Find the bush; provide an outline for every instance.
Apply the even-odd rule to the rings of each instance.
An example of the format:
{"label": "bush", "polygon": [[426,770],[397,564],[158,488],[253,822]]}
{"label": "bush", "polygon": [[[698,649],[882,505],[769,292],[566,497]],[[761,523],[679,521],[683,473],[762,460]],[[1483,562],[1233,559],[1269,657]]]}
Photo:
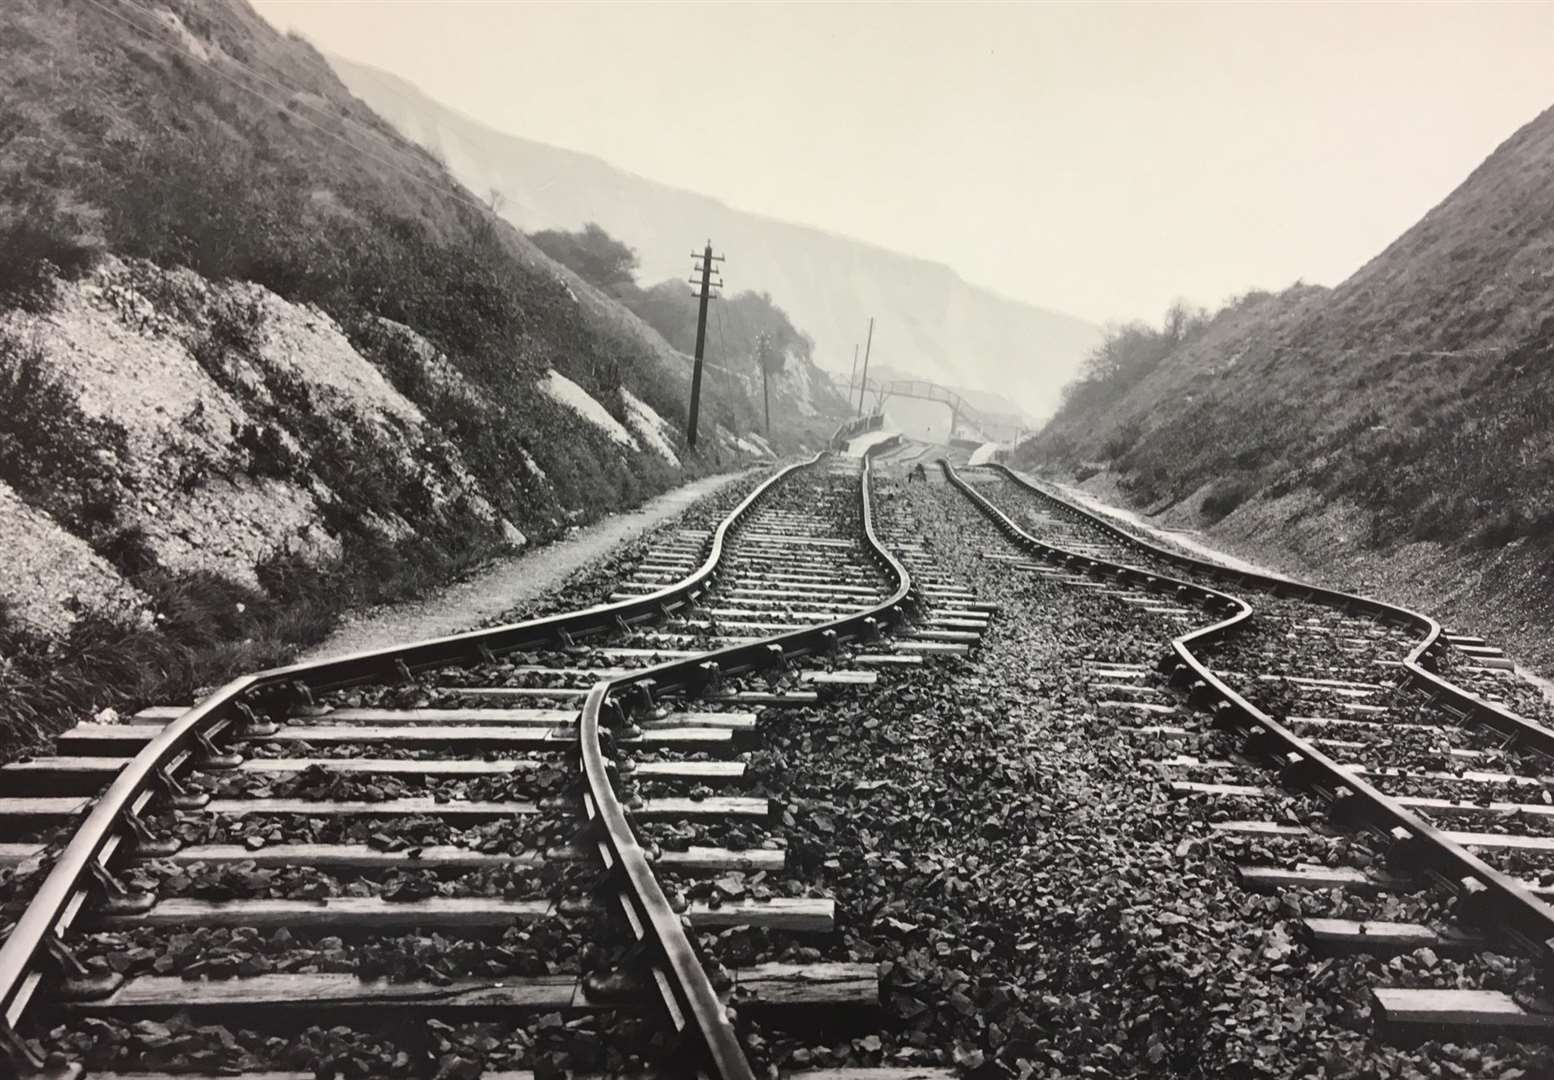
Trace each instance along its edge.
{"label": "bush", "polygon": [[1199,509],[1208,522],[1212,524],[1222,519],[1241,505],[1256,492],[1257,488],[1254,482],[1243,476],[1218,482],[1202,499]]}
{"label": "bush", "polygon": [[1131,416],[1128,420],[1117,426],[1115,430],[1106,440],[1102,447],[1102,454],[1108,461],[1115,462],[1121,459],[1137,445],[1142,434],[1143,424],[1141,418]]}
{"label": "bush", "polygon": [[[392,542],[375,533],[359,538],[347,557],[319,566],[290,551],[277,552],[256,568],[262,592],[205,571],[173,572],[145,562],[128,578],[149,600],[147,620],[84,610],[62,639],[47,639],[13,620],[0,597],[0,755],[35,745],[87,714],[111,705],[122,713],[148,705],[192,700],[198,691],[244,674],[292,661],[298,648],[322,641],[347,609],[407,599],[470,569],[497,547],[498,538],[477,522],[464,519],[447,524],[434,538]],[[120,534],[119,541],[133,551],[138,539],[133,530]]]}
{"label": "bush", "polygon": [[115,530],[94,546],[96,553],[108,561],[124,576],[132,577],[157,569],[159,563],[146,532],[141,526],[135,525]]}
{"label": "bush", "polygon": [[281,429],[272,422],[260,421],[233,425],[233,444],[245,454],[247,474],[257,479],[270,478],[281,480],[301,480],[306,473],[306,466],[297,453],[286,444]]}
{"label": "bush", "polygon": [[0,217],[0,262],[0,308],[12,306],[35,312],[46,310],[53,298],[53,279],[57,276],[72,278],[84,273],[90,266],[97,253],[94,247],[72,236],[65,225],[46,210],[35,206],[21,210],[9,220]]}
{"label": "bush", "polygon": [[114,464],[128,452],[125,431],[112,421],[87,416],[79,406],[76,391],[52,372],[40,347],[0,330],[0,478],[27,501],[49,513],[68,528],[95,544],[117,528],[120,491]]}
{"label": "bush", "polygon": [[257,299],[240,300],[225,293],[215,298],[203,315],[204,328],[189,348],[190,353],[216,384],[240,399],[247,396],[236,375],[236,362],[257,356],[263,313]]}

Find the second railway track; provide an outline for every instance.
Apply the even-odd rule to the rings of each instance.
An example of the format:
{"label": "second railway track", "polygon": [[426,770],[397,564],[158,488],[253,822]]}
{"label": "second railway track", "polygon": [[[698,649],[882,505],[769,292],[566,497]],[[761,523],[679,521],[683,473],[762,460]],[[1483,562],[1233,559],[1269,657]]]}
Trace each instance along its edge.
{"label": "second railway track", "polygon": [[949,477],[1014,541],[1014,550],[989,549],[986,557],[1071,588],[1095,591],[1178,629],[1158,666],[1091,660],[1086,675],[1110,696],[1108,712],[1120,730],[1154,751],[1151,763],[1177,797],[1200,804],[1207,835],[1233,856],[1242,888],[1290,898],[1304,942],[1317,957],[1372,956],[1386,962],[1372,984],[1369,1012],[1377,1034],[1393,1040],[1549,1038],[1554,1022],[1546,994],[1554,956],[1554,775],[1547,707],[1496,651],[1477,638],[1444,632],[1429,619],[1376,601],[1217,565],[1146,542],[1005,468]]}

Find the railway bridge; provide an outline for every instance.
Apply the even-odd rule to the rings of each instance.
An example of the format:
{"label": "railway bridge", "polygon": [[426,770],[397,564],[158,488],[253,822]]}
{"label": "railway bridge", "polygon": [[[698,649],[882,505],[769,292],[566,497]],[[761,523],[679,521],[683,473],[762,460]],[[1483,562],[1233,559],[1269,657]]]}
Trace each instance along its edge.
{"label": "railway bridge", "polygon": [[[991,413],[976,408],[955,390],[929,380],[903,379],[880,381],[870,379],[863,387],[863,393],[876,396],[872,412],[880,412],[888,400],[893,397],[944,403],[950,409],[950,422],[946,442],[952,442],[964,427],[972,428],[986,440],[1007,443],[1014,443],[1025,428],[1021,418],[1015,415]],[[839,387],[846,387],[850,400],[859,393],[859,383],[855,380],[849,382],[833,375],[833,380]]]}

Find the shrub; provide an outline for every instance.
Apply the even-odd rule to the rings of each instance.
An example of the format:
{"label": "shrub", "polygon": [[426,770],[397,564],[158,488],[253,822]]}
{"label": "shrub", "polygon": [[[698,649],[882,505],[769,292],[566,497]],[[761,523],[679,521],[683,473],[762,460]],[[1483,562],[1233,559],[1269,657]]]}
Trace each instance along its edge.
{"label": "shrub", "polygon": [[14,217],[0,219],[0,285],[0,307],[14,306],[33,312],[45,310],[53,299],[53,279],[57,276],[73,278],[88,270],[97,253],[94,247],[71,235],[66,225],[46,210],[35,206],[20,209]]}
{"label": "shrub", "polygon": [[141,526],[135,525],[114,530],[93,546],[96,553],[108,561],[124,576],[133,577],[156,569],[159,564],[146,532]]}
{"label": "shrub", "polygon": [[80,408],[75,390],[53,373],[40,347],[0,330],[0,478],[26,500],[51,514],[68,528],[95,543],[116,527],[120,494],[114,463],[126,455],[127,442],[124,430],[112,421],[87,416]]}
{"label": "shrub", "polygon": [[1141,419],[1135,416],[1118,425],[1112,434],[1108,436],[1102,447],[1102,454],[1107,460],[1115,462],[1124,457],[1138,442],[1141,436],[1143,425]]}
{"label": "shrub", "polygon": [[276,424],[266,421],[254,422],[246,421],[239,425],[232,425],[233,444],[246,455],[245,472],[256,479],[302,480],[307,468],[297,453],[286,444],[282,431]]}
{"label": "shrub", "polygon": [[1255,483],[1246,477],[1236,477],[1218,482],[1203,498],[1198,509],[1210,523],[1218,522],[1245,502],[1257,489]]}
{"label": "shrub", "polygon": [[220,294],[204,313],[204,328],[190,347],[190,354],[217,384],[236,396],[246,396],[236,377],[234,359],[248,359],[257,355],[263,316],[262,308],[256,298],[239,299],[228,294]]}

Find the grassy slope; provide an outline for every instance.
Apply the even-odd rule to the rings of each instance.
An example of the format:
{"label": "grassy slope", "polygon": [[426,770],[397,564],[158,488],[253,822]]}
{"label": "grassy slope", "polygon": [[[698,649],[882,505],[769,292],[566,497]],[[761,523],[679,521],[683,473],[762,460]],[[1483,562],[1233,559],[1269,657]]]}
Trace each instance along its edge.
{"label": "grassy slope", "polygon": [[[624,384],[671,421],[684,416],[684,379],[656,334],[574,281],[509,226],[485,211],[429,154],[403,139],[341,86],[324,59],[303,41],[281,36],[238,0],[166,3],[200,39],[221,49],[210,67],[186,56],[163,25],[150,40],[91,4],[20,0],[7,8],[0,40],[0,96],[6,121],[0,130],[0,214],[47,229],[54,237],[188,267],[210,276],[255,279],[290,299],[317,302],[347,325],[367,311],[407,323],[442,347],[466,374],[509,395],[522,393],[532,377],[554,366],[615,408],[613,387]],[[744,428],[755,418],[748,402],[730,403]],[[536,439],[536,457],[550,440]]]}
{"label": "grassy slope", "polygon": [[[38,282],[108,251],[195,270],[209,278],[254,280],[293,301],[317,303],[344,327],[355,345],[447,432],[496,508],[535,539],[546,539],[576,519],[628,504],[720,464],[710,446],[677,471],[652,452],[623,454],[600,433],[539,392],[533,382],[548,366],[561,370],[625,420],[616,388],[626,388],[682,428],[688,379],[684,364],[652,330],[553,263],[456,185],[435,159],[404,140],[343,88],[323,58],[306,43],[279,35],[239,0],[171,0],[160,7],[178,15],[212,63],[191,59],[173,27],[137,17],[149,37],[82,0],[12,0],[0,14],[0,271],[0,306],[48,304]],[[63,641],[41,641],[0,611],[0,740],[29,741],[90,709],[188,697],[194,689],[284,658],[296,644],[318,640],[344,608],[411,595],[461,571],[500,542],[489,527],[450,517],[410,544],[386,544],[356,521],[341,535],[348,555],[337,565],[310,568],[282,560],[261,568],[262,594],[204,575],[176,574],[127,562],[101,544],[102,553],[149,595],[161,619],[153,629],[91,614]],[[381,332],[380,315],[406,324],[433,342],[482,394],[479,409],[420,378]],[[755,427],[754,404],[704,389],[704,413],[740,432]],[[18,490],[42,509],[51,478],[28,475]],[[527,452],[551,478],[542,490],[520,483]],[[10,454],[0,475],[32,470],[26,455]],[[805,433],[790,426],[772,440],[791,449]],[[95,510],[112,533],[114,509],[109,498]],[[346,477],[374,462],[333,461]],[[62,483],[76,470],[67,454],[57,463]],[[112,4],[109,9],[135,18],[132,6]]]}
{"label": "grassy slope", "polygon": [[[1177,350],[1110,408],[1066,408],[1019,456],[1023,464],[1111,469],[1120,494],[1140,508],[1173,510],[1173,521],[1202,524],[1234,509],[1215,531],[1285,565],[1310,567],[1425,601],[1410,567],[1444,575],[1464,557],[1472,567],[1495,567],[1498,580],[1444,581],[1459,614],[1485,616],[1507,634],[1547,623],[1548,559],[1554,512],[1554,216],[1554,111],[1550,109],[1513,135],[1452,194],[1371,262],[1333,290],[1298,288],[1222,312],[1204,334]],[[1205,498],[1216,512],[1202,515]]]}

